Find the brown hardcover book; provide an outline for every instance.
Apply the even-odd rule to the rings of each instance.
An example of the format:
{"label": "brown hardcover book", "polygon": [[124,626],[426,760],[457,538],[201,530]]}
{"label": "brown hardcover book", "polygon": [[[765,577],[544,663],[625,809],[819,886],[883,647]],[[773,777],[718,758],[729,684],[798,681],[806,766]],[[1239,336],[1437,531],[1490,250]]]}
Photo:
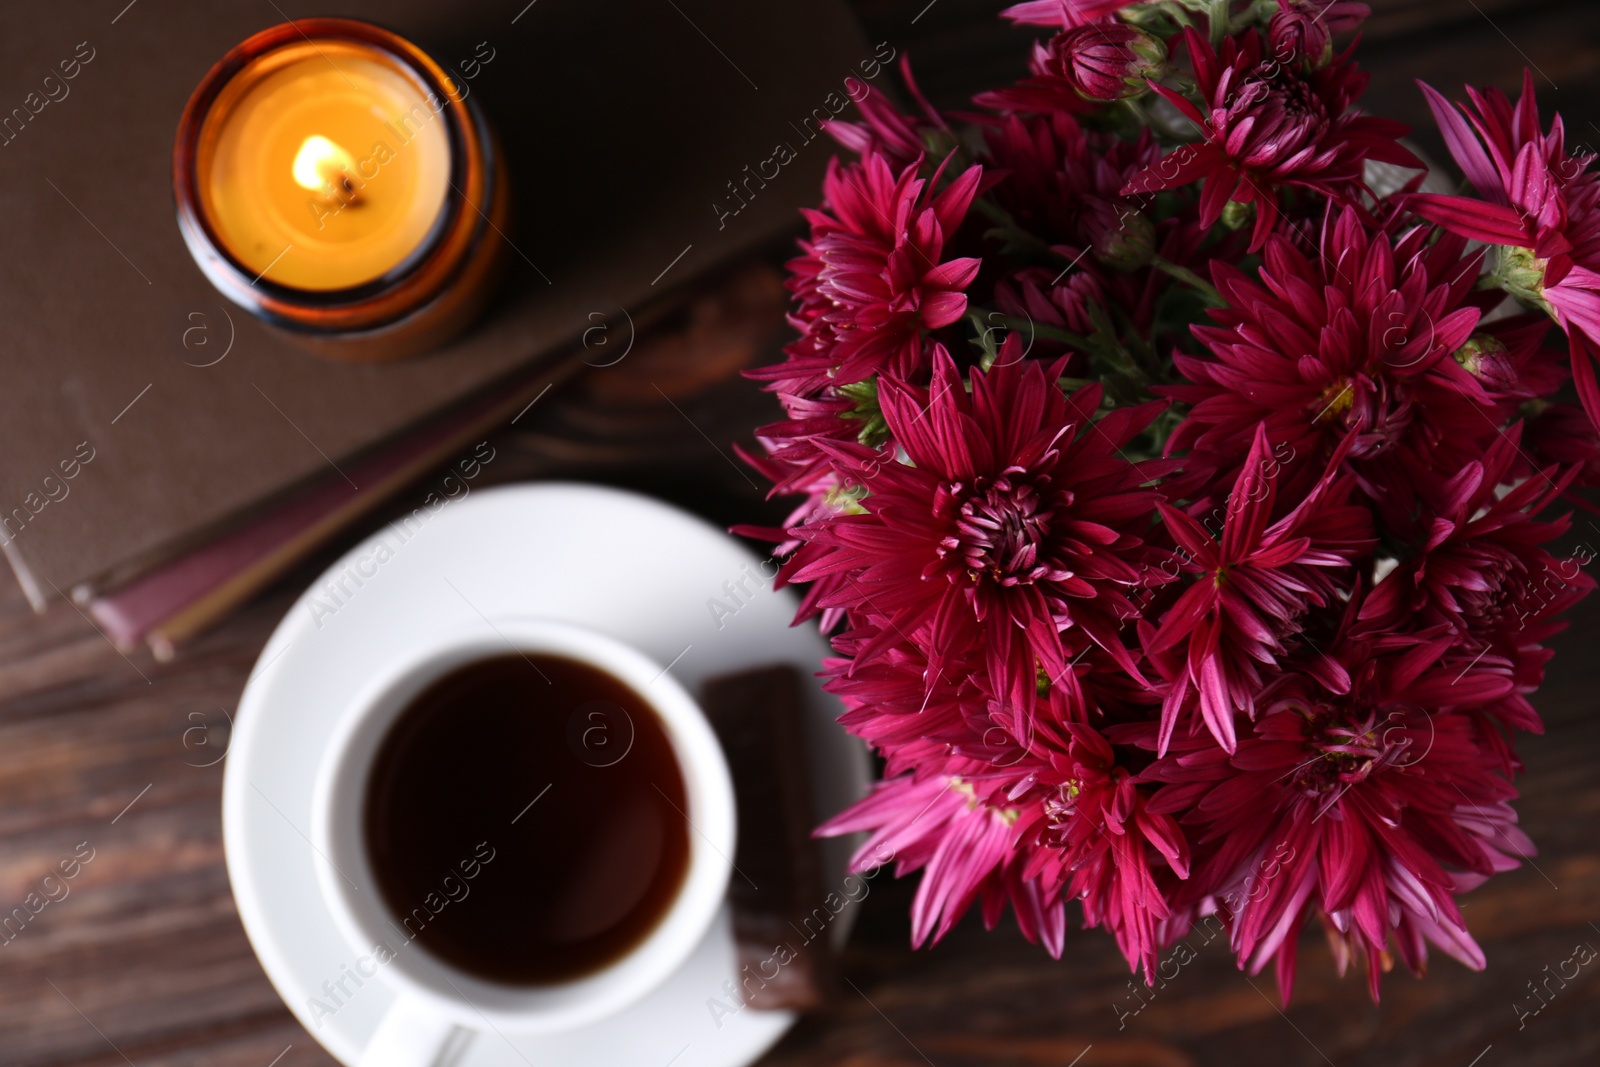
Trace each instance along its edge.
{"label": "brown hardcover book", "polygon": [[[403,434],[380,449],[318,479],[229,527],[215,538],[117,588],[89,599],[88,610],[103,632],[120,649],[127,652],[145,640],[159,660],[171,659],[177,644],[215,622],[355,520],[367,514],[422,473],[466,454],[472,441],[519,418],[556,385],[556,377],[576,370],[568,360],[563,366],[541,368]],[[361,493],[351,493],[344,477],[365,487]]]}
{"label": "brown hardcover book", "polygon": [[[0,259],[0,543],[35,605],[76,586],[116,587],[219,536],[236,517],[303,484],[561,349],[598,322],[638,312],[659,293],[794,226],[796,205],[811,201],[832,145],[817,127],[863,91],[878,91],[889,47],[866,44],[845,7],[833,0],[532,3],[349,0],[334,11],[299,3],[232,5],[140,0],[125,7],[37,5],[9,12],[0,44],[0,206],[7,221]],[[189,258],[173,216],[169,154],[185,100],[210,65],[244,37],[286,17],[336,14],[379,21],[417,42],[458,75],[496,123],[511,172],[517,222],[507,233],[513,271],[480,325],[439,352],[393,364],[347,364],[314,357],[221,299]]]}

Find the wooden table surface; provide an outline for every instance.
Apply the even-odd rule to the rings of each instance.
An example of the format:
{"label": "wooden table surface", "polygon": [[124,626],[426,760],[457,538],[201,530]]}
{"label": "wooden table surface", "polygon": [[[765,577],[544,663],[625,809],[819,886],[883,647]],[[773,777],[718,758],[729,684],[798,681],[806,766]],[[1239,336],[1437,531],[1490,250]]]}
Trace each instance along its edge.
{"label": "wooden table surface", "polygon": [[[1523,741],[1522,823],[1541,848],[1536,860],[1466,896],[1466,915],[1490,962],[1481,974],[1442,959],[1425,981],[1390,975],[1381,1008],[1370,1005],[1361,978],[1336,979],[1324,944],[1308,933],[1294,1006],[1280,1012],[1270,981],[1241,974],[1219,940],[1188,966],[1119,1029],[1117,1008],[1134,1006],[1127,969],[1103,932],[1071,932],[1062,962],[1025,943],[1008,921],[988,934],[971,918],[932,951],[908,949],[910,882],[874,881],[843,965],[854,988],[826,1013],[803,1021],[763,1063],[884,1067],[991,1065],[1285,1065],[1495,1067],[1600,1063],[1600,966],[1588,966],[1520,1029],[1513,1006],[1582,942],[1600,947],[1600,656],[1600,596],[1578,611],[1538,699],[1549,732]],[[0,1065],[325,1067],[333,1062],[288,1014],[252,955],[235,910],[223,864],[219,802],[228,720],[256,654],[293,598],[355,533],[166,664],[117,653],[69,603],[36,617],[10,580],[0,581],[0,913],[54,896],[0,947]],[[483,483],[562,475],[636,486],[725,522],[773,514],[748,480],[711,450],[773,416],[766,398],[736,376],[739,367],[773,359],[784,334],[779,276],[758,263],[706,284],[687,311],[651,329],[626,359],[552,395],[513,431],[500,434]],[[1417,125],[1423,147],[1440,152],[1412,77],[1450,89],[1466,78],[1515,87],[1525,62],[1537,66],[1544,107],[1564,110],[1572,140],[1600,145],[1600,12],[1593,0],[1374,0],[1364,59],[1374,73],[1369,105]],[[946,106],[1017,71],[1025,39],[991,17],[1000,5],[969,0],[857,0],[870,37],[912,52],[925,89]],[[74,859],[80,864],[66,885],[43,878]]]}

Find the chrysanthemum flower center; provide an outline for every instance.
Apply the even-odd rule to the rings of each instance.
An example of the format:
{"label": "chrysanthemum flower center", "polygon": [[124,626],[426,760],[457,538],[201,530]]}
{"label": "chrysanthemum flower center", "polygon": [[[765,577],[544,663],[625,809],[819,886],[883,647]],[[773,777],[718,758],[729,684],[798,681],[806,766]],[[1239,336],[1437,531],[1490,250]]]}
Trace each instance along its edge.
{"label": "chrysanthemum flower center", "polygon": [[1082,790],[1082,784],[1076,779],[1069,780],[1044,796],[1043,807],[1049,826],[1053,829],[1057,829],[1065,825],[1077,812],[1077,799]]}
{"label": "chrysanthemum flower center", "polygon": [[[1051,508],[1045,497],[1046,477],[1031,478],[1009,471],[997,478],[978,478],[959,504],[954,535],[945,538],[940,547],[940,557],[958,557],[974,581],[986,578],[1005,586],[1032,584],[1047,575],[1052,569],[1041,561],[1041,552],[1049,532]],[[952,487],[952,495],[962,498],[961,488]]]}
{"label": "chrysanthemum flower center", "polygon": [[1494,629],[1505,623],[1516,623],[1519,629],[1524,624],[1531,603],[1535,611],[1544,604],[1541,592],[1523,560],[1505,549],[1477,553],[1472,561],[1477,580],[1471,584],[1453,587],[1451,591],[1460,607],[1463,618],[1484,628]]}
{"label": "chrysanthemum flower center", "polygon": [[1348,378],[1335,381],[1324,390],[1318,399],[1319,410],[1313,419],[1313,423],[1334,422],[1341,418],[1353,405],[1355,398],[1355,383]]}
{"label": "chrysanthemum flower center", "polygon": [[1385,714],[1373,708],[1337,707],[1325,704],[1310,708],[1295,709],[1308,721],[1305,730],[1307,745],[1306,757],[1295,768],[1290,779],[1291,787],[1312,797],[1324,811],[1352,787],[1364,781],[1377,771],[1397,763],[1410,744],[1405,717],[1397,710]]}
{"label": "chrysanthemum flower center", "polygon": [[1274,155],[1293,150],[1326,125],[1327,107],[1309,85],[1298,78],[1285,76],[1283,66],[1274,62],[1257,67],[1251,78],[1242,85],[1229,106],[1229,118],[1237,123],[1249,115],[1256,115],[1261,123],[1254,132],[1264,143],[1262,150]]}
{"label": "chrysanthemum flower center", "polygon": [[1285,113],[1298,120],[1309,119],[1313,122],[1321,123],[1326,117],[1326,108],[1321,99],[1317,97],[1310,86],[1298,79],[1293,79],[1280,86],[1278,96],[1279,103]]}

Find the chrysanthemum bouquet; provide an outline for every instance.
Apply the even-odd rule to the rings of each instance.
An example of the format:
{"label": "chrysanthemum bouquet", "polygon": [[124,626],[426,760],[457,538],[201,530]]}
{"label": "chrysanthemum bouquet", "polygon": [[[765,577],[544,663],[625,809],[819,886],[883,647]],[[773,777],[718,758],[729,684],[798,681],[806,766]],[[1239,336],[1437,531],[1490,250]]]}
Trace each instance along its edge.
{"label": "chrysanthemum bouquet", "polygon": [[[786,494],[806,495],[783,530],[752,530],[786,546],[780,581],[804,586],[802,619],[817,617],[839,655],[822,665],[849,729],[884,755],[887,779],[821,832],[871,831],[855,863],[924,872],[911,915],[914,942],[940,938],[975,903],[991,927],[1009,904],[1024,934],[1060,954],[1071,900],[1087,926],[1104,925],[1148,979],[1162,951],[1201,920],[1224,926],[1241,965],[1255,972],[1272,960],[1287,999],[1303,924],[1320,920],[1341,966],[1364,963],[1374,998],[1393,954],[1420,973],[1431,944],[1475,969],[1484,964],[1455,898],[1534,851],[1513,813],[1516,732],[1542,728],[1532,704],[1561,614],[1589,591],[1591,549],[1552,551],[1569,522],[1543,514],[1576,485],[1600,479],[1600,393],[1591,359],[1600,353],[1600,182],[1590,154],[1567,149],[1560,120],[1541,127],[1530,83],[1514,106],[1500,91],[1470,91],[1463,107],[1422,86],[1466,183],[1462,196],[1422,193],[1423,173],[1378,192],[1374,172],[1424,166],[1399,141],[1407,128],[1355,109],[1367,77],[1335,42],[1368,14],[1349,0],[1031,0],[1004,12],[1015,23],[1050,28],[1021,83],[978,96],[974,112],[945,116],[924,102],[905,67],[912,114],[870,96],[830,131],[858,160],[833,162],[792,274],[794,340],[784,363],[758,372],[787,415],[760,432],[765,455],[748,457]],[[1581,406],[1554,399],[1570,377]]]}

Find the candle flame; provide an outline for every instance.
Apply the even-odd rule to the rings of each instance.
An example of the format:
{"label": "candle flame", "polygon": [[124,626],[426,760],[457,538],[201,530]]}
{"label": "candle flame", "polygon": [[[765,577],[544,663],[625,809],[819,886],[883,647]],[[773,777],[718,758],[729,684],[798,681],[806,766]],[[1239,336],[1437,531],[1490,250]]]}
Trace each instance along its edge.
{"label": "candle flame", "polygon": [[321,135],[311,135],[305,139],[295,157],[292,169],[294,180],[305,189],[316,191],[324,190],[331,184],[336,187],[349,185],[348,175],[355,169],[355,161],[348,152],[336,143]]}

